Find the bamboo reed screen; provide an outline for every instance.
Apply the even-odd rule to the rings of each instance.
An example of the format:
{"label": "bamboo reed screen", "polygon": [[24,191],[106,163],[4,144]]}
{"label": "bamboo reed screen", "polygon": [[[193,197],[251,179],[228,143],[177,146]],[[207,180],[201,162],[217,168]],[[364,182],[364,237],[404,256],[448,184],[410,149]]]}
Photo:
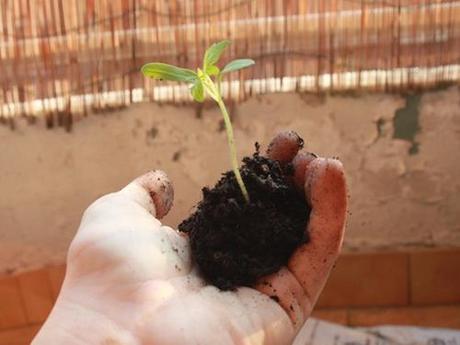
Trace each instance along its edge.
{"label": "bamboo reed screen", "polygon": [[430,86],[443,82],[458,82],[460,78],[460,1],[406,0],[157,0],[0,0],[0,82],[0,119],[7,123],[17,116],[45,116],[49,127],[56,123],[70,127],[73,115],[85,115],[89,112],[120,107],[139,101],[184,102],[191,100],[186,85],[167,84],[146,79],[138,71],[145,62],[160,61],[195,68],[200,65],[203,52],[210,43],[227,37],[234,42],[224,58],[250,57],[256,60],[256,66],[230,75],[223,86],[226,97],[242,100],[255,93],[278,91],[322,91],[352,89],[397,90]]}

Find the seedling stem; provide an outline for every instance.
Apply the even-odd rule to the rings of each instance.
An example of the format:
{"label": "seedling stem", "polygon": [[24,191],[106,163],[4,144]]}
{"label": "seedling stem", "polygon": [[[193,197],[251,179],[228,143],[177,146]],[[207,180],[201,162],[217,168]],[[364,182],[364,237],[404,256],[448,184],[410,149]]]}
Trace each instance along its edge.
{"label": "seedling stem", "polygon": [[[253,65],[254,61],[250,59],[240,59],[234,60],[229,63],[221,70],[215,65],[218,61],[223,51],[231,43],[227,39],[210,46],[206,51],[203,61],[203,69],[197,68],[196,73],[192,70],[178,67],[162,63],[149,63],[143,66],[141,70],[144,75],[155,79],[186,82],[190,84],[192,97],[199,102],[203,102],[206,94],[216,101],[222,114],[224,120],[229,148],[232,169],[244,199],[249,202],[249,195],[240,173],[233,130],[229,115],[221,94],[221,82],[223,74],[239,70]],[[211,77],[214,76],[217,86]]]}

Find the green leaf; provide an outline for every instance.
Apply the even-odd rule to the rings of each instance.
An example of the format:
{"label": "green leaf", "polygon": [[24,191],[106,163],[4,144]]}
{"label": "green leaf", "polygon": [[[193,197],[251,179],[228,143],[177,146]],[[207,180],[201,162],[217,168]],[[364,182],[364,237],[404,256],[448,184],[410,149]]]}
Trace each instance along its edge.
{"label": "green leaf", "polygon": [[217,63],[221,55],[225,49],[226,47],[230,45],[231,41],[227,40],[212,44],[207,50],[206,50],[203,63],[203,69],[206,71],[208,67],[213,65]]}
{"label": "green leaf", "polygon": [[254,60],[250,59],[236,59],[227,64],[221,72],[222,74],[231,72],[246,68],[255,64]]}
{"label": "green leaf", "polygon": [[213,65],[209,65],[211,66],[207,66],[206,71],[206,73],[210,76],[212,76],[219,75],[220,71],[220,70],[217,66]]}
{"label": "green leaf", "polygon": [[165,80],[176,81],[193,82],[197,77],[195,72],[191,70],[163,63],[147,63],[140,69],[145,76],[156,79]]}
{"label": "green leaf", "polygon": [[203,102],[205,97],[204,88],[202,83],[200,79],[196,79],[191,89],[192,98],[198,102]]}

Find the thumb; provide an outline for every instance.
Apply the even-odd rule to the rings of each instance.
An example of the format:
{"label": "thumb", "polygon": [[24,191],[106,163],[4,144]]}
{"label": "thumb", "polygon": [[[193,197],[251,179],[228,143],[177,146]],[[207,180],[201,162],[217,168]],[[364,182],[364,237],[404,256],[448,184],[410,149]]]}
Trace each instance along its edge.
{"label": "thumb", "polygon": [[[131,282],[154,277],[167,277],[188,271],[189,262],[186,241],[174,230],[166,226],[162,226],[158,218],[164,217],[171,207],[173,198],[173,188],[165,173],[156,169],[147,173],[134,180],[118,192],[109,194],[98,199],[85,211],[80,226],[68,252],[68,266],[73,277],[79,277],[97,272],[102,282],[105,276],[100,272],[106,272],[109,277],[108,281],[116,276],[117,281]],[[178,272],[175,268],[179,267],[182,271]]]}
{"label": "thumb", "polygon": [[165,172],[158,170],[153,170],[137,178],[121,190],[119,193],[134,201],[147,210],[158,219],[163,218],[169,211],[171,209],[174,197],[174,192],[173,187]]}
{"label": "thumb", "polygon": [[77,233],[69,249],[69,258],[95,241],[103,241],[107,253],[116,252],[113,247],[108,249],[110,243],[123,234],[131,232],[131,228],[136,228],[137,235],[159,228],[161,224],[158,219],[165,216],[172,206],[173,196],[173,188],[171,183],[164,172],[159,170],[153,170],[135,179],[120,191],[103,196],[91,204],[84,213]]}

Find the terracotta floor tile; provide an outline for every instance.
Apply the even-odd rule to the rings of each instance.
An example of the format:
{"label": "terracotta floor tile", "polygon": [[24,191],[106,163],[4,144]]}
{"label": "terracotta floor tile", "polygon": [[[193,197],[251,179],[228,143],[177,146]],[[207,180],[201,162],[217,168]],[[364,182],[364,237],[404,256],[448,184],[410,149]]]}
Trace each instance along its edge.
{"label": "terracotta floor tile", "polygon": [[357,326],[394,325],[409,325],[427,327],[435,327],[460,329],[460,306],[431,306],[429,307],[413,307],[391,308],[367,309],[361,309],[349,310],[349,322],[351,326]]}
{"label": "terracotta floor tile", "polygon": [[423,251],[411,253],[410,258],[411,299],[412,304],[431,304],[454,303],[460,303],[460,249],[451,249],[449,250],[437,250]]}
{"label": "terracotta floor tile", "polygon": [[343,309],[317,309],[319,310],[314,310],[311,316],[318,319],[344,325],[347,325],[348,321],[348,317],[347,310]]}
{"label": "terracotta floor tile", "polygon": [[44,321],[48,315],[54,303],[46,269],[36,270],[38,271],[27,272],[18,276],[21,295],[24,302],[27,319],[29,323],[39,323]]}
{"label": "terracotta floor tile", "polygon": [[24,305],[21,298],[18,281],[16,277],[2,277],[0,280],[0,329],[8,328],[13,327],[25,325],[27,322],[26,314],[23,305]]}
{"label": "terracotta floor tile", "polygon": [[408,305],[408,255],[404,253],[394,253],[366,253],[346,254],[341,256],[338,261],[318,302],[319,307],[375,306],[391,305],[396,306]]}
{"label": "terracotta floor tile", "polygon": [[0,345],[29,345],[41,326],[39,325],[28,326],[0,331]]}
{"label": "terracotta floor tile", "polygon": [[62,285],[64,279],[66,267],[65,265],[59,265],[61,266],[56,266],[47,268],[49,283],[50,281],[50,286],[53,299],[54,300],[56,300]]}

